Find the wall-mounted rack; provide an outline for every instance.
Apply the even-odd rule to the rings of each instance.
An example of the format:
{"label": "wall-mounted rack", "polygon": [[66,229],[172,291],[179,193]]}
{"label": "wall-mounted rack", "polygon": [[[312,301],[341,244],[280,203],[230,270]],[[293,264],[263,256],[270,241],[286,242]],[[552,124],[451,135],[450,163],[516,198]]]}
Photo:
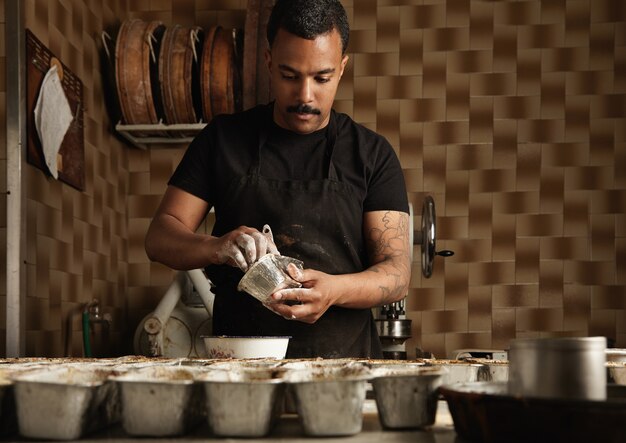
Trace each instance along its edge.
{"label": "wall-mounted rack", "polygon": [[206,125],[206,123],[184,124],[173,124],[169,125],[161,123],[155,124],[144,124],[130,125],[119,123],[114,126],[116,131],[133,145],[141,149],[148,149],[149,144],[189,144],[193,139]]}

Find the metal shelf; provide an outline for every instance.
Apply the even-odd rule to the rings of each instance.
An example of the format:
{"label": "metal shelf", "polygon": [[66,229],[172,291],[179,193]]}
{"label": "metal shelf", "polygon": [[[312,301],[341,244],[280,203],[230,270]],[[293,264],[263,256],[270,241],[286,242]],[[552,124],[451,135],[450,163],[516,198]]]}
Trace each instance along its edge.
{"label": "metal shelf", "polygon": [[[153,124],[129,125],[119,123],[115,125],[115,130],[135,147],[146,150],[150,144],[187,144],[191,142],[196,134],[200,132],[206,125],[206,123],[184,124],[175,124],[169,125],[161,123]],[[160,131],[164,135],[157,135]],[[175,136],[178,132],[182,136]]]}

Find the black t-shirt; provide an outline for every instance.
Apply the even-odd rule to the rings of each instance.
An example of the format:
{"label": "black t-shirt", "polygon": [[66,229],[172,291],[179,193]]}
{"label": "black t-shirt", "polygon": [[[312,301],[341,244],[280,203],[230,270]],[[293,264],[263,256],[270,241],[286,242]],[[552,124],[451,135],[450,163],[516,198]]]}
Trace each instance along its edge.
{"label": "black t-shirt", "polygon": [[[330,156],[326,149],[326,137],[327,127],[306,135],[294,133],[275,124],[270,117],[273,104],[259,106],[240,113],[216,116],[191,143],[168,184],[175,186],[204,200],[215,207],[217,216],[227,200],[229,188],[251,169],[259,151],[260,124],[270,124],[267,140],[261,151],[260,174],[268,178],[283,180],[309,180],[327,177]],[[365,212],[381,210],[408,212],[408,203],[403,175],[397,156],[385,138],[355,122],[345,114],[335,113],[337,125],[337,137],[332,157],[338,179],[350,185],[356,198],[360,198]]]}

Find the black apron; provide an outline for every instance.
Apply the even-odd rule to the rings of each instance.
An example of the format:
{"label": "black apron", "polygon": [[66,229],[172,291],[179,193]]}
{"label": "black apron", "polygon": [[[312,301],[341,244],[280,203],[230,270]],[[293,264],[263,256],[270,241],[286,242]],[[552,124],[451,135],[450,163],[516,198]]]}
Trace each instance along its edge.
{"label": "black apron", "polygon": [[[339,181],[333,163],[333,156],[337,132],[336,117],[332,110],[327,128],[327,153],[329,160],[327,177],[320,180],[280,180],[264,178],[260,173],[263,149],[271,126],[272,106],[268,106],[265,123],[260,125],[258,148],[247,175],[232,184],[225,195],[227,201],[222,208],[216,207],[216,222],[212,234],[218,237],[244,224],[260,230],[266,222],[272,229],[276,245],[281,254],[302,260],[305,267],[332,274],[356,273],[362,271],[367,263],[362,224],[363,213],[362,202],[354,195],[346,184]],[[207,275],[216,286],[214,308],[213,331],[215,335],[253,336],[266,335],[292,336],[287,353],[287,358],[322,357],[326,358],[355,357],[382,358],[382,350],[370,309],[349,309],[332,306],[313,325],[293,320],[287,320],[266,308],[251,295],[237,291],[236,287],[243,274],[241,270],[227,265],[214,265],[206,268]]]}

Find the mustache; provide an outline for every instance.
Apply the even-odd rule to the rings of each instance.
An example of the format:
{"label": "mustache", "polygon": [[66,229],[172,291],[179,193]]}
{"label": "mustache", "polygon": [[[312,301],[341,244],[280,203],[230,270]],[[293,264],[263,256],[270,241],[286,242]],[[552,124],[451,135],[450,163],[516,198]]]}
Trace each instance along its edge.
{"label": "mustache", "polygon": [[293,106],[288,106],[287,108],[287,112],[291,113],[306,114],[321,115],[321,111],[318,109],[305,104],[299,104],[301,105]]}

